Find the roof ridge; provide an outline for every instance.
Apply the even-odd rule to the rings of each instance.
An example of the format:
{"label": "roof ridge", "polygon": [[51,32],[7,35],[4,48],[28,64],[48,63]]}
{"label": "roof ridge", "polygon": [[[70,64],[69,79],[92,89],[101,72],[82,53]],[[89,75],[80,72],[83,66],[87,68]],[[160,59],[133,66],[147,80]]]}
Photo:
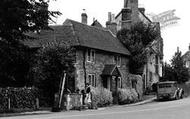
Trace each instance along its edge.
{"label": "roof ridge", "polygon": [[82,23],[74,20],[68,19],[69,20],[72,22],[74,22],[82,25],[96,29],[98,29],[104,31],[110,31],[108,30],[107,29],[103,27],[103,28],[93,26]]}
{"label": "roof ridge", "polygon": [[64,26],[60,24],[58,25],[49,25],[50,27],[55,26]]}

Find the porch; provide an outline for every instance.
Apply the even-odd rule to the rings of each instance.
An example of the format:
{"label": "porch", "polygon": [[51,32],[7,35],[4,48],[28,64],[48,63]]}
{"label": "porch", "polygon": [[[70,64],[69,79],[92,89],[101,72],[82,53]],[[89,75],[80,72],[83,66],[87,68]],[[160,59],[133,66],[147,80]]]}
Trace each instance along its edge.
{"label": "porch", "polygon": [[104,69],[102,73],[102,79],[103,87],[111,91],[112,92],[118,92],[116,91],[120,88],[122,88],[122,82],[121,73],[119,69],[116,65],[112,64],[108,65],[105,65]]}

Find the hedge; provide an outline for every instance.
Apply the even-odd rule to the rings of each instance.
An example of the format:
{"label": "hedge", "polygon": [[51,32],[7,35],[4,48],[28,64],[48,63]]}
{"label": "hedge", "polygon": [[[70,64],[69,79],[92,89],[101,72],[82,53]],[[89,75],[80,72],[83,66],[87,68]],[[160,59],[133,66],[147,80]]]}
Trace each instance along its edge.
{"label": "hedge", "polygon": [[93,103],[99,107],[102,107],[107,106],[113,103],[113,101],[112,92],[104,88],[96,87],[98,88],[92,88],[92,103]]}
{"label": "hedge", "polygon": [[[6,112],[7,110],[18,109],[35,109],[36,107],[36,99],[38,96],[38,90],[35,88],[29,88],[23,87],[25,88],[0,88],[0,112]],[[8,109],[8,101],[10,98],[10,109]]]}
{"label": "hedge", "polygon": [[128,104],[133,103],[138,101],[138,94],[135,89],[119,89],[117,93],[118,97],[118,103],[122,105],[123,104]]}

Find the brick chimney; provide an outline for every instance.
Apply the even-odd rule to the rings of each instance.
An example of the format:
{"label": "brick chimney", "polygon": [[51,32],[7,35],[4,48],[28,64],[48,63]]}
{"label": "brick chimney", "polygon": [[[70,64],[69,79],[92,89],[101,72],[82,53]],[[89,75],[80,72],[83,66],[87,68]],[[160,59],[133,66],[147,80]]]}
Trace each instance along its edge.
{"label": "brick chimney", "polygon": [[122,16],[122,28],[125,28],[130,29],[131,25],[139,21],[138,11],[139,13],[138,4],[138,0],[124,0],[124,7],[121,12]]}
{"label": "brick chimney", "polygon": [[86,24],[87,24],[87,20],[88,16],[87,17],[86,11],[87,10],[83,9],[83,13],[81,15],[81,23]]}
{"label": "brick chimney", "polygon": [[106,23],[106,28],[110,30],[115,36],[117,32],[117,25],[115,21],[115,15],[110,12],[108,12],[108,21]]}
{"label": "brick chimney", "polygon": [[181,52],[180,51],[178,46],[177,49],[177,53]]}
{"label": "brick chimney", "polygon": [[130,0],[124,0],[124,8],[127,8],[128,2]]}

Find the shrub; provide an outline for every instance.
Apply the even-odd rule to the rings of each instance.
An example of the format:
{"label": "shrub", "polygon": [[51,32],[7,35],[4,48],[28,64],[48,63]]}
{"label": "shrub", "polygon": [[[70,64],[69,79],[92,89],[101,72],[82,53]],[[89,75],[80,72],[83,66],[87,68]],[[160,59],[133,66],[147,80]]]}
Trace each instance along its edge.
{"label": "shrub", "polygon": [[112,104],[113,101],[112,92],[104,88],[96,87],[98,88],[92,88],[92,103],[93,103],[99,107],[102,107],[107,106],[111,104]]}
{"label": "shrub", "polygon": [[128,78],[130,81],[136,81],[136,92],[137,92],[139,97],[138,97],[141,101],[143,94],[143,80],[141,76],[140,75],[130,74],[129,73]]}
{"label": "shrub", "polygon": [[11,109],[35,109],[36,98],[38,97],[38,93],[37,89],[33,88],[0,88],[0,112],[6,112],[8,109],[8,97],[10,100],[10,105]]}
{"label": "shrub", "polygon": [[138,101],[138,95],[135,89],[119,89],[117,93],[118,93],[118,100],[119,104],[127,104],[132,103]]}

